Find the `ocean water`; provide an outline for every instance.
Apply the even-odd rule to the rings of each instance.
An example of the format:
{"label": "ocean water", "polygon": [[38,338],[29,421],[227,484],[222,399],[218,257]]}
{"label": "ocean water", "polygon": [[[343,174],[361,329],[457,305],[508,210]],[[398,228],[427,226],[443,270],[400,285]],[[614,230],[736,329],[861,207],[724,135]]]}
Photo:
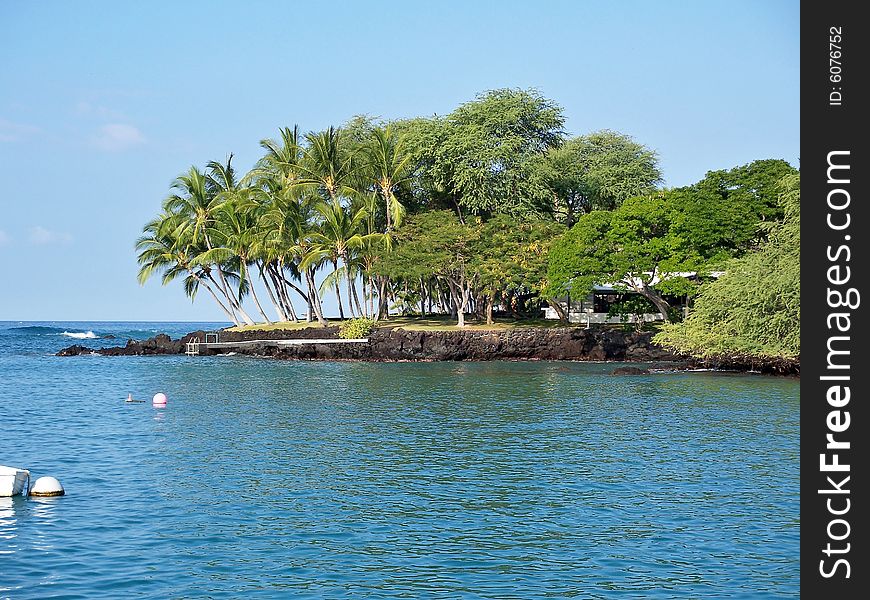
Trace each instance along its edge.
{"label": "ocean water", "polygon": [[[218,324],[90,323],[0,323],[0,463],[59,478],[68,494],[59,498],[0,498],[0,598],[777,598],[799,596],[798,416],[800,383],[793,379],[713,373],[658,373],[645,376],[611,376],[613,364],[552,362],[418,363],[284,362],[237,356],[53,357],[66,344],[111,345],[165,331],[174,336]],[[167,408],[124,403],[128,393],[145,400],[158,391],[169,395]]]}

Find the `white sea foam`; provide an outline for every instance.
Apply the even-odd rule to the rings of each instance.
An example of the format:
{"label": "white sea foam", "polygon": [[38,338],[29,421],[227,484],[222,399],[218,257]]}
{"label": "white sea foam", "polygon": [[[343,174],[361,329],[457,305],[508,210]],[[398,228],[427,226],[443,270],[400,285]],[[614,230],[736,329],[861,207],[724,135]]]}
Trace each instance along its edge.
{"label": "white sea foam", "polygon": [[69,332],[65,331],[60,334],[71,338],[82,339],[94,339],[98,336],[92,331],[88,331],[83,333],[81,332]]}

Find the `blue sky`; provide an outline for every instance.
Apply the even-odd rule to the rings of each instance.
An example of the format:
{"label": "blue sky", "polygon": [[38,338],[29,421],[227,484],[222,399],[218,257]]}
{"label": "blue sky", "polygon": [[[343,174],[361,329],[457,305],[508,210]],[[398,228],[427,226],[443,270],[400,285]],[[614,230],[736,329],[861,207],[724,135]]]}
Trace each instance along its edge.
{"label": "blue sky", "polygon": [[156,214],[173,178],[190,167],[234,153],[238,169],[249,169],[259,156],[259,139],[275,136],[279,127],[297,123],[305,130],[320,129],[362,113],[392,118],[446,113],[483,91],[503,87],[535,88],[564,107],[568,130],[575,135],[609,127],[658,151],[667,186],[690,185],[710,170],[729,168],[761,158],[782,158],[799,167],[799,2],[771,0],[620,2],[355,2],[193,2],[42,1],[6,0],[0,3],[0,254],[3,268],[0,320],[224,320],[205,293],[191,305],[178,283],[162,288],[157,279],[139,287],[133,245],[144,223]]}

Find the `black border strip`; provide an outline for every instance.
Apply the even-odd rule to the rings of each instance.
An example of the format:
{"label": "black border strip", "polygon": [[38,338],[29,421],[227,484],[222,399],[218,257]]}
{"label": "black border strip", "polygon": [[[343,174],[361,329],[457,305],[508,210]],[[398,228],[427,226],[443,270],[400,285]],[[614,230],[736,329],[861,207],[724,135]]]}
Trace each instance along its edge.
{"label": "black border strip", "polygon": [[867,182],[870,177],[866,148],[870,144],[863,125],[870,110],[865,91],[867,44],[870,25],[856,14],[862,3],[830,2],[804,2],[801,8],[801,277],[802,283],[801,398],[801,594],[808,598],[866,598],[870,565],[867,549],[870,539],[866,529],[867,495],[857,491],[870,489],[867,472],[868,396],[868,367],[860,351],[867,342],[868,278],[870,271],[867,240],[870,235]]}

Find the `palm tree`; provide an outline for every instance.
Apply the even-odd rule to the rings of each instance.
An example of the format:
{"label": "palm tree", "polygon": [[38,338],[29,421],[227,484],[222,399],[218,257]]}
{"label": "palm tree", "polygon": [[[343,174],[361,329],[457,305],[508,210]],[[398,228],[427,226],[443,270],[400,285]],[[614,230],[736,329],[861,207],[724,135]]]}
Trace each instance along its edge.
{"label": "palm tree", "polygon": [[399,136],[390,124],[385,127],[377,127],[372,130],[372,137],[364,147],[363,151],[366,158],[366,166],[370,171],[377,190],[384,202],[386,223],[386,233],[390,232],[394,226],[399,226],[406,210],[399,201],[395,193],[399,186],[411,178],[411,155],[407,150],[404,136]]}
{"label": "palm tree", "polygon": [[[214,231],[215,213],[224,199],[216,192],[216,187],[211,175],[207,175],[195,167],[191,167],[187,173],[180,176],[173,182],[172,189],[177,190],[164,201],[164,211],[181,217],[178,221],[177,230],[172,234],[177,243],[196,247],[204,244],[206,251],[215,249],[211,237]],[[239,299],[236,299],[227,277],[228,273],[221,261],[209,265],[217,274],[216,285],[234,312],[238,313],[247,324],[255,323],[241,305],[241,287],[239,291]],[[226,165],[231,169],[231,157]]]}
{"label": "palm tree", "polygon": [[182,215],[165,212],[144,226],[143,235],[135,242],[138,252],[137,261],[139,265],[138,281],[142,285],[156,272],[163,271],[162,284],[165,285],[179,277],[185,275],[185,293],[193,299],[200,285],[206,288],[220,308],[237,327],[240,323],[234,312],[223,302],[207,280],[214,281],[207,269],[202,267],[197,268],[193,263],[193,258],[185,252],[195,246],[180,243],[175,235],[186,217]]}
{"label": "palm tree", "polygon": [[393,233],[378,233],[375,216],[378,211],[381,196],[376,192],[370,192],[364,195],[359,195],[356,200],[366,213],[364,242],[362,246],[355,251],[355,259],[353,263],[361,278],[363,289],[363,314],[367,316],[378,317],[378,311],[375,310],[374,301],[377,285],[375,281],[376,277],[372,275],[376,263],[384,251],[388,252],[392,250],[394,238]]}
{"label": "palm tree", "polygon": [[[289,313],[295,313],[290,302],[288,288],[294,290],[304,298],[308,306],[307,318],[311,322],[315,317],[322,326],[327,326],[314,280],[315,265],[302,270],[299,266],[303,256],[311,250],[309,238],[315,214],[313,207],[319,200],[312,188],[320,185],[309,166],[314,164],[301,144],[298,126],[280,129],[280,141],[262,139],[261,146],[267,151],[252,172],[258,185],[264,189],[268,197],[268,206],[258,224],[263,250],[270,259],[267,264],[277,295],[283,297]],[[293,280],[300,282],[304,274],[309,291],[302,291]],[[334,180],[326,176],[323,185]],[[330,140],[324,140],[324,144],[329,145]]]}
{"label": "palm tree", "polygon": [[304,154],[304,148],[301,143],[298,124],[291,129],[286,127],[280,129],[280,142],[272,139],[265,139],[260,141],[260,146],[268,152],[260,159],[253,172],[275,180],[283,188],[290,188],[302,179],[301,165]]}
{"label": "palm tree", "polygon": [[216,210],[216,234],[221,240],[221,245],[211,249],[196,258],[195,263],[202,262],[206,264],[237,261],[242,282],[247,282],[250,293],[255,305],[266,322],[271,325],[271,321],[262,307],[249,271],[248,265],[254,262],[253,254],[256,243],[257,231],[255,227],[260,207],[257,201],[258,190],[254,188],[236,188],[225,192],[225,199]]}
{"label": "palm tree", "polygon": [[333,267],[333,274],[327,284],[334,287],[339,310],[340,319],[345,319],[339,284],[340,279],[339,262],[344,265],[344,274],[348,279],[348,287],[349,301],[354,292],[349,274],[353,271],[351,264],[351,251],[364,245],[368,237],[360,232],[368,215],[363,207],[351,214],[336,200],[329,202],[322,202],[314,206],[321,218],[318,230],[310,235],[312,246],[303,259],[302,266],[314,265],[329,261]]}
{"label": "palm tree", "polygon": [[355,192],[349,184],[356,168],[354,161],[354,154],[342,147],[341,138],[341,130],[330,127],[325,131],[318,133],[311,132],[305,136],[309,146],[305,149],[304,159],[300,164],[300,169],[303,174],[302,183],[314,186],[323,191],[330,201],[335,201],[340,198],[351,195]]}

